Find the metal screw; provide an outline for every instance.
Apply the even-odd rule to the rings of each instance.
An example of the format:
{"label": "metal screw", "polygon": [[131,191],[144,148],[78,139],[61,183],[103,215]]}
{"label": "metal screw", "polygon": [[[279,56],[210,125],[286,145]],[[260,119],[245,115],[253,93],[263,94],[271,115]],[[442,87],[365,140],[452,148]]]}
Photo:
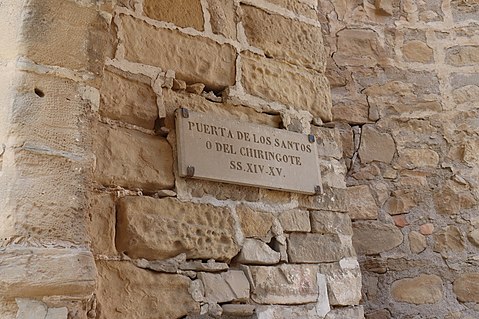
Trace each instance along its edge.
{"label": "metal screw", "polygon": [[193,166],[188,166],[186,172],[187,172],[186,175],[188,177],[193,177],[195,173],[195,167]]}
{"label": "metal screw", "polygon": [[314,143],[315,141],[315,136],[311,134],[308,135],[308,140],[310,143]]}
{"label": "metal screw", "polygon": [[322,192],[322,187],[319,185],[318,185],[314,187],[314,190],[316,195],[320,195]]}
{"label": "metal screw", "polygon": [[186,108],[181,108],[181,114],[183,118],[189,118],[189,110]]}

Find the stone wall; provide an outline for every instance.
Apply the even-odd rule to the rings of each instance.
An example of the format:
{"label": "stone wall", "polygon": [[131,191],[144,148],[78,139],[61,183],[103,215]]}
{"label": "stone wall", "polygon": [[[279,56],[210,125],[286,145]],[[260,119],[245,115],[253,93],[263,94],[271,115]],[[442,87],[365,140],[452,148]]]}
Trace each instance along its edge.
{"label": "stone wall", "polygon": [[333,120],[347,139],[344,155],[348,170],[347,177],[348,193],[356,208],[350,210],[354,232],[353,242],[359,256],[363,277],[363,301],[367,318],[478,318],[478,253],[478,170],[477,165],[479,76],[479,3],[475,1],[418,1],[414,0],[338,1],[320,0],[319,5],[326,45],[329,49],[327,72],[332,88]]}

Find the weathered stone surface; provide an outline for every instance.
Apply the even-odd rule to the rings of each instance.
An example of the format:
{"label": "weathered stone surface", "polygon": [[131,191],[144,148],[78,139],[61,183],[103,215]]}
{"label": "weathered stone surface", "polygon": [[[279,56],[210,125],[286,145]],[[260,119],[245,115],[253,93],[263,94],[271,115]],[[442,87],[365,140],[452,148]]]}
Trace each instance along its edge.
{"label": "weathered stone surface", "polygon": [[468,233],[468,238],[471,243],[477,247],[479,247],[479,229],[476,229]]}
{"label": "weathered stone surface", "polygon": [[117,317],[153,319],[160,318],[179,318],[191,313],[199,313],[199,304],[194,301],[188,291],[191,281],[188,277],[177,275],[156,273],[138,268],[128,262],[108,261],[97,261],[98,274],[98,287],[96,292],[97,302],[97,319],[108,319]]}
{"label": "weathered stone surface", "polygon": [[363,306],[357,306],[355,307],[351,307],[334,309],[329,312],[326,316],[325,319],[364,319],[364,310]]}
{"label": "weathered stone surface", "polygon": [[160,137],[148,135],[137,131],[120,128],[111,128],[103,124],[98,124],[95,134],[94,146],[96,157],[96,163],[95,176],[98,182],[104,185],[113,186],[120,186],[130,188],[141,188],[145,190],[159,190],[167,188],[172,188],[174,184],[173,167],[173,157],[171,147],[166,140]]}
{"label": "weathered stone surface", "polygon": [[356,258],[346,258],[337,263],[324,264],[320,265],[320,273],[324,274],[327,279],[329,300],[332,305],[338,305],[342,306],[353,305],[358,305],[361,298],[361,272],[359,268],[359,264],[357,263]]}
{"label": "weathered stone surface", "polygon": [[202,7],[200,0],[169,0],[163,1],[149,0],[145,0],[143,4],[143,10],[146,16],[153,19],[163,21],[170,22],[181,27],[192,27],[200,31],[204,30],[204,23]]}
{"label": "weathered stone surface", "polygon": [[459,301],[464,302],[475,302],[475,303],[479,302],[479,273],[468,273],[464,274],[460,274],[454,281],[453,286],[453,291],[456,295]]}
{"label": "weathered stone surface", "polygon": [[217,207],[207,204],[198,204],[182,202],[173,198],[157,199],[146,197],[129,196],[119,200],[117,227],[117,249],[134,258],[159,259],[171,258],[181,253],[186,253],[187,258],[229,260],[238,253],[239,248],[234,239],[233,219],[229,208]]}
{"label": "weathered stone surface", "polygon": [[203,273],[199,273],[198,277],[203,283],[205,291],[205,301],[212,303],[221,303],[233,301],[244,301],[249,298],[250,290],[250,284],[243,271],[237,270],[230,270],[221,274]]}
{"label": "weathered stone surface", "polygon": [[408,236],[410,249],[412,253],[419,253],[425,250],[427,246],[426,238],[421,234],[420,233],[415,231],[411,231]]}
{"label": "weathered stone surface", "polygon": [[311,232],[311,226],[309,212],[306,210],[302,210],[296,209],[287,211],[281,213],[278,218],[284,231],[287,232]]}
{"label": "weathered stone surface", "polygon": [[249,44],[255,47],[262,49],[267,57],[285,61],[317,70],[321,72],[325,72],[325,54],[321,29],[317,27],[304,23],[286,18],[276,14],[267,13],[261,9],[247,5],[241,6],[243,13],[243,19],[242,21]]}
{"label": "weathered stone surface", "polygon": [[220,34],[228,38],[236,39],[236,6],[233,0],[207,0],[208,8],[210,15],[210,21],[213,33]]}
{"label": "weathered stone surface", "polygon": [[434,236],[434,248],[433,246],[434,251],[439,252],[445,256],[456,253],[461,252],[465,250],[465,240],[464,235],[460,229],[456,226],[447,226],[446,228],[438,232]]}
{"label": "weathered stone surface", "polygon": [[122,16],[122,22],[124,34],[125,57],[131,61],[159,67],[166,70],[171,69],[175,71],[178,78],[189,83],[204,83],[207,88],[218,90],[234,84],[235,78],[235,67],[236,53],[232,46],[225,44],[221,45],[208,39],[187,35],[175,30],[170,30],[153,27],[145,22],[128,16]]}
{"label": "weathered stone surface", "polygon": [[394,300],[414,304],[435,304],[443,298],[443,284],[441,278],[436,275],[429,275],[423,274],[416,277],[397,280],[392,285],[391,290],[391,294]]}
{"label": "weathered stone surface", "polygon": [[351,219],[355,220],[364,219],[373,219],[377,218],[379,209],[374,198],[371,193],[369,186],[365,185],[361,185],[357,186],[347,187],[348,209],[348,213]]}
{"label": "weathered stone surface", "polygon": [[273,226],[274,217],[269,213],[257,211],[245,205],[239,205],[236,209],[243,234],[245,237],[262,239],[268,242],[272,235],[271,230]]}
{"label": "weathered stone surface", "polygon": [[446,55],[446,62],[451,65],[458,66],[474,65],[479,63],[479,46],[457,46],[451,48],[447,50]]}
{"label": "weathered stone surface", "polygon": [[316,278],[318,271],[318,267],[314,265],[296,265],[284,264],[277,267],[269,266],[249,266],[248,268],[251,275],[252,287],[252,293],[251,298],[256,302],[260,304],[302,304],[316,301],[318,297],[318,287]]}
{"label": "weathered stone surface", "polygon": [[351,243],[351,237],[342,235],[332,234],[328,234],[310,233],[306,234],[302,233],[292,233],[288,240],[288,254],[290,262],[295,263],[307,263],[330,262],[338,261],[343,258],[348,257],[355,256],[355,253]]}
{"label": "weathered stone surface", "polygon": [[47,305],[40,301],[36,300],[20,298],[16,298],[16,302],[18,306],[18,310],[16,318],[19,319],[45,319],[47,312]]}
{"label": "weathered stone surface", "polygon": [[398,165],[404,168],[410,169],[419,168],[430,167],[435,168],[439,163],[439,156],[434,150],[428,149],[405,149],[399,150],[399,154]]}
{"label": "weathered stone surface", "polygon": [[412,40],[404,44],[402,51],[406,60],[411,62],[428,63],[433,61],[433,52],[432,48],[425,43],[421,41],[416,40]]}
{"label": "weathered stone surface", "polygon": [[323,121],[328,122],[332,120],[331,107],[332,103],[330,94],[328,81],[324,75],[311,71],[255,55],[248,54],[241,54],[243,76],[242,83],[248,93],[270,100],[277,101],[287,105],[291,105],[302,110],[308,111],[314,116],[320,117]]}
{"label": "weathered stone surface", "polygon": [[340,234],[350,236],[353,234],[352,230],[352,226],[350,217],[346,213],[342,213],[329,211],[311,211],[311,228],[313,233],[330,234]]}
{"label": "weathered stone surface", "polygon": [[396,226],[382,223],[378,221],[359,221],[354,223],[353,224],[353,244],[358,254],[376,254],[390,250],[400,245],[403,241],[403,235],[399,229]]}
{"label": "weathered stone surface", "polygon": [[479,86],[477,85],[467,85],[460,88],[454,90],[453,93],[454,101],[458,104],[473,103],[479,99]]}
{"label": "weathered stone surface", "polygon": [[269,0],[269,2],[285,8],[299,15],[302,15],[312,19],[317,19],[317,13],[314,8],[318,5],[315,1],[308,0],[304,1],[290,0]]}
{"label": "weathered stone surface", "polygon": [[125,78],[112,72],[105,71],[103,78],[101,93],[100,114],[111,119],[117,120],[143,127],[149,129],[154,129],[155,122],[159,115],[156,99],[156,95],[149,85],[131,80]]}
{"label": "weathered stone surface", "polygon": [[113,255],[117,255],[115,244],[115,230],[116,216],[114,196],[111,194],[93,194],[90,198],[90,205],[88,222],[89,236],[91,239],[90,246],[94,254],[107,255],[111,256]]}
{"label": "weathered stone surface", "polygon": [[223,313],[223,315],[229,316],[244,317],[250,316],[254,314],[255,309],[255,305],[245,304],[224,304],[226,305],[222,305]]}
{"label": "weathered stone surface", "polygon": [[434,229],[434,225],[431,223],[427,223],[420,226],[420,233],[424,235],[431,235],[433,233]]}
{"label": "weathered stone surface", "polygon": [[279,263],[280,259],[280,253],[273,250],[267,244],[259,240],[246,238],[244,242],[241,250],[239,254],[236,258],[236,262],[243,264],[248,264],[269,265]]}
{"label": "weathered stone surface", "polygon": [[9,248],[0,252],[0,295],[10,297],[36,297],[58,295],[72,295],[85,296],[93,293],[95,286],[96,274],[93,257],[90,252],[75,249],[37,248]]}
{"label": "weathered stone surface", "polygon": [[336,122],[345,122],[351,124],[359,124],[370,123],[369,114],[369,104],[357,101],[335,102],[332,109],[333,121]]}
{"label": "weathered stone surface", "polygon": [[333,57],[334,61],[339,65],[362,66],[373,66],[378,62],[381,51],[378,40],[378,34],[370,29],[345,29],[337,32],[337,39],[338,52]]}
{"label": "weathered stone surface", "polygon": [[391,162],[394,156],[396,150],[394,141],[392,137],[386,133],[382,133],[377,130],[371,125],[364,125],[362,128],[361,140],[361,144],[359,150],[359,155],[363,163],[369,163],[373,161],[378,161],[387,163]]}
{"label": "weathered stone surface", "polygon": [[342,159],[343,150],[342,141],[339,129],[337,128],[328,128],[312,126],[311,129],[311,133],[315,135],[317,138],[316,140],[318,144],[318,155],[326,157],[331,157],[337,159]]}

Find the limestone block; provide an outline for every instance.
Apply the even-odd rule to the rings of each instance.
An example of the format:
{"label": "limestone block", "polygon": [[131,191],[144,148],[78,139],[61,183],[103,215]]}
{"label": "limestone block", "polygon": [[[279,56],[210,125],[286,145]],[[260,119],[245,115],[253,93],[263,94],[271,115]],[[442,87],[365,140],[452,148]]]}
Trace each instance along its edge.
{"label": "limestone block", "polygon": [[468,233],[468,238],[471,243],[477,247],[479,247],[479,229],[476,229]]}
{"label": "limestone block", "polygon": [[340,133],[337,128],[330,128],[311,126],[311,133],[315,135],[317,138],[316,140],[318,144],[318,155],[326,157],[331,157],[337,159],[341,159],[343,152],[342,141]]}
{"label": "limestone block", "polygon": [[333,96],[333,104],[332,113],[334,122],[345,122],[349,124],[359,124],[370,123],[369,115],[370,107],[366,101],[356,101],[336,102]]}
{"label": "limestone block", "polygon": [[479,61],[479,46],[454,46],[456,47],[449,48],[446,52],[446,63],[455,66],[459,66],[476,65]]}
{"label": "limestone block", "polygon": [[454,90],[453,93],[454,101],[458,104],[473,103],[479,99],[479,86],[477,85],[468,85],[464,86]]}
{"label": "limestone block", "polygon": [[253,315],[255,310],[255,306],[254,305],[244,304],[225,304],[221,306],[223,310],[223,315],[227,316],[240,317],[247,317]]}
{"label": "limestone block", "polygon": [[473,302],[475,303],[479,302],[479,273],[468,273],[464,274],[460,274],[454,281],[453,286],[453,291],[456,295],[459,301],[464,302]]}
{"label": "limestone block", "polygon": [[100,114],[111,119],[117,120],[135,125],[149,129],[154,129],[156,119],[159,117],[158,107],[156,101],[156,94],[150,86],[146,84],[127,79],[119,75],[109,71],[105,71],[103,77],[101,92]]}
{"label": "limestone block", "polygon": [[210,14],[210,20],[212,31],[216,34],[220,34],[228,38],[232,39],[236,39],[236,24],[237,20],[236,15],[236,6],[233,0],[208,0],[208,10]]}
{"label": "limestone block", "polygon": [[344,188],[323,187],[323,193],[319,195],[315,196],[300,196],[299,200],[300,206],[305,208],[317,210],[326,210],[340,212],[346,212],[348,200],[347,195],[347,190]]}
{"label": "limestone block", "polygon": [[365,254],[369,255],[376,254],[390,250],[400,245],[403,241],[403,234],[396,226],[376,221],[360,221],[353,223],[353,244],[355,249],[358,254]]}
{"label": "limestone block", "polygon": [[249,44],[255,47],[262,49],[267,57],[286,61],[290,63],[307,67],[325,73],[326,56],[323,44],[321,28],[297,21],[286,18],[276,14],[267,13],[261,9],[252,6],[242,5],[241,7],[243,14],[242,21]]}
{"label": "limestone block", "polygon": [[220,90],[235,83],[235,67],[236,53],[233,47],[228,44],[219,44],[210,39],[195,37],[181,33],[180,31],[163,29],[152,26],[143,21],[135,19],[129,16],[121,16],[122,21],[125,52],[125,58],[130,61],[159,67],[165,70],[170,69],[176,71],[176,77],[189,83],[204,83],[208,89]]}
{"label": "limestone block", "polygon": [[285,232],[311,232],[311,225],[309,213],[307,210],[303,210],[295,209],[296,210],[291,210],[283,212],[279,215],[279,220],[282,227]]}
{"label": "limestone block", "polygon": [[239,248],[234,239],[233,219],[230,209],[225,207],[217,207],[207,204],[198,204],[183,202],[172,198],[156,199],[149,197],[128,196],[119,200],[117,219],[117,249],[134,258],[159,259],[171,258],[181,253],[186,253],[188,259],[204,259],[229,260],[238,253]]}
{"label": "limestone block", "polygon": [[116,216],[114,196],[111,194],[91,194],[90,199],[88,225],[88,231],[90,239],[90,246],[93,253],[96,254],[112,256],[117,255],[115,244],[115,232]]}
{"label": "limestone block", "polygon": [[203,283],[205,291],[205,301],[211,303],[221,303],[235,301],[244,301],[249,298],[250,290],[250,284],[243,271],[239,270],[230,270],[221,274],[203,273],[199,273],[198,276]]}
{"label": "limestone block", "polygon": [[107,33],[108,23],[100,14],[95,6],[82,6],[72,1],[64,1],[60,3],[54,0],[36,0],[27,2],[23,10],[29,14],[22,16],[23,22],[21,30],[22,45],[20,54],[39,64],[58,66],[76,70],[88,70],[97,73],[101,72],[105,53],[109,38]]}
{"label": "limestone block", "polygon": [[235,260],[239,263],[244,264],[270,265],[279,263],[280,259],[280,253],[273,250],[267,244],[259,240],[246,238],[244,242],[241,250],[239,254]]}
{"label": "limestone block", "polygon": [[191,282],[189,278],[179,275],[155,273],[150,271],[138,268],[128,262],[108,261],[98,261],[97,266],[99,274],[96,295],[98,304],[96,310],[98,319],[123,318],[140,318],[145,319],[168,318],[180,318],[191,313],[199,313],[199,304],[194,301],[188,291]]}
{"label": "limestone block", "polygon": [[361,159],[362,163],[369,163],[373,161],[378,161],[387,163],[391,162],[394,156],[396,149],[395,144],[393,138],[389,134],[385,133],[381,133],[375,129],[373,125],[364,125],[362,128],[361,138],[361,142],[359,150],[359,155]]}
{"label": "limestone block", "polygon": [[293,106],[299,110],[309,111],[314,116],[320,117],[323,121],[328,122],[332,119],[331,109],[332,105],[328,80],[323,74],[317,73],[312,71],[251,54],[241,54],[243,78],[242,83],[248,93],[269,100],[280,102],[284,104]]}
{"label": "limestone block", "polygon": [[94,292],[96,275],[92,253],[85,251],[72,249],[38,248],[9,248],[0,252],[0,295],[11,297],[36,297],[58,295],[87,296]]}
{"label": "limestone block", "polygon": [[443,298],[443,284],[441,278],[435,275],[420,274],[418,277],[401,279],[394,282],[391,288],[391,294],[394,300],[414,304],[435,304]]}
{"label": "limestone block", "polygon": [[287,0],[269,0],[268,2],[272,3],[279,6],[283,7],[297,14],[313,19],[317,20],[317,13],[315,9],[317,4],[314,0],[310,1],[306,0],[307,1]]}
{"label": "limestone block", "polygon": [[465,250],[465,236],[459,228],[455,226],[447,226],[446,228],[434,234],[434,245],[433,250],[440,253],[444,256],[447,256],[451,254],[462,252]]}
{"label": "limestone block", "polygon": [[318,298],[318,290],[317,277],[318,269],[317,265],[283,264],[277,267],[269,266],[247,266],[251,275],[252,289],[252,293],[251,297],[256,303],[263,304],[302,304],[312,302],[316,302]]}
{"label": "limestone block", "polygon": [[433,54],[433,49],[425,43],[421,41],[416,40],[412,40],[404,44],[402,48],[403,53],[406,60],[411,62],[428,63],[433,62],[434,57]]}
{"label": "limestone block", "polygon": [[411,231],[408,236],[409,242],[409,244],[411,252],[416,254],[421,252],[425,250],[427,246],[426,238],[420,233],[415,231]]}
{"label": "limestone block", "polygon": [[98,124],[94,136],[94,149],[96,157],[95,179],[103,185],[119,186],[130,188],[140,188],[151,191],[172,188],[174,184],[173,167],[173,157],[171,147],[166,140],[160,137],[148,135],[134,130],[129,130],[121,128],[112,128],[103,124]]}
{"label": "limestone block", "polygon": [[399,158],[397,164],[402,167],[409,169],[430,167],[435,168],[439,163],[439,156],[434,150],[428,149],[416,149],[408,148],[406,149],[399,150]]}
{"label": "limestone block", "polygon": [[358,305],[361,298],[361,288],[362,284],[361,273],[359,265],[354,257],[349,259],[344,259],[342,263],[320,264],[320,272],[326,276],[328,287],[329,300],[331,305],[347,306],[348,305]]}
{"label": "limestone block", "polygon": [[45,319],[47,312],[47,305],[40,301],[31,299],[17,298],[16,302],[18,306],[18,310],[16,318],[19,319]]}
{"label": "limestone block", "polygon": [[[364,319],[364,310],[363,306],[354,306],[356,307],[351,307],[339,308],[331,310],[326,316],[325,319]],[[374,319],[369,317],[368,317],[368,319]]]}
{"label": "limestone block", "polygon": [[262,239],[268,242],[271,238],[272,234],[271,230],[273,226],[274,218],[270,213],[263,212],[257,211],[245,205],[239,205],[236,209],[239,219],[242,231],[245,237]]}
{"label": "limestone block", "polygon": [[46,316],[45,319],[68,319],[68,308],[64,307],[60,308],[49,308]]}
{"label": "limestone block", "polygon": [[378,34],[374,31],[370,29],[345,29],[337,32],[337,53],[334,54],[333,59],[338,65],[345,66],[345,65],[354,66],[370,67],[376,65],[379,61],[382,51],[382,49],[379,44],[378,38]]}
{"label": "limestone block", "polygon": [[204,28],[204,21],[202,8],[200,0],[166,0],[161,1],[153,0],[144,0],[143,5],[143,13],[150,18],[157,20],[169,22],[181,27],[192,27],[203,32]]}
{"label": "limestone block", "polygon": [[329,211],[311,211],[311,228],[313,233],[330,234],[339,234],[349,236],[353,235],[351,220],[348,214],[344,213]]}
{"label": "limestone block", "polygon": [[365,185],[361,185],[357,186],[347,187],[348,199],[348,211],[350,218],[354,220],[365,219],[373,219],[377,218],[379,209],[377,204],[371,193],[369,186]]}
{"label": "limestone block", "polygon": [[350,236],[339,235],[335,234],[328,234],[310,233],[306,234],[302,233],[293,233],[289,236],[288,243],[288,251],[289,261],[293,263],[307,263],[330,262],[338,261],[343,258],[347,257],[356,256],[352,246]]}

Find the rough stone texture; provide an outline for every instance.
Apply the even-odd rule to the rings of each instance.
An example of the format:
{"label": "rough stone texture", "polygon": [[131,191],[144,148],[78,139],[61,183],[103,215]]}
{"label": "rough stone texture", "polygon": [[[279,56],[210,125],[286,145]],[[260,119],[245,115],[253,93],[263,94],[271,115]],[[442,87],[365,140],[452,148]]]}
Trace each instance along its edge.
{"label": "rough stone texture", "polygon": [[247,54],[241,55],[243,77],[242,78],[242,83],[248,93],[270,100],[277,101],[287,105],[291,105],[301,110],[309,111],[314,116],[320,117],[325,122],[331,121],[332,117],[331,110],[331,97],[328,89],[329,85],[324,75],[311,71],[255,55]]}
{"label": "rough stone texture", "polygon": [[164,274],[155,273],[135,267],[130,262],[100,261],[97,264],[99,275],[98,279],[97,298],[97,318],[103,319],[112,318],[120,316],[130,318],[143,318],[147,319],[160,318],[179,318],[184,316],[189,313],[199,313],[199,304],[193,300],[188,291],[191,281],[189,278],[180,275]]}
{"label": "rough stone texture", "polygon": [[344,213],[333,212],[329,211],[311,211],[311,228],[313,233],[330,234],[340,234],[350,236],[353,234],[351,221],[348,215]]}
{"label": "rough stone texture", "polygon": [[164,1],[150,0],[145,0],[143,3],[143,10],[146,16],[153,19],[169,22],[181,27],[192,27],[198,30],[202,31],[204,22],[202,8],[200,0],[168,0]]}
{"label": "rough stone texture", "polygon": [[249,207],[244,205],[239,205],[236,209],[243,234],[246,237],[262,239],[269,241],[272,235],[271,230],[273,226],[273,216],[269,213],[257,211]]}
{"label": "rough stone texture", "polygon": [[377,64],[380,57],[381,49],[378,42],[378,34],[372,30],[350,29],[344,29],[337,33],[338,39],[337,41],[338,51],[333,57],[334,61],[339,65],[363,66],[373,66]]}
{"label": "rough stone texture", "polygon": [[396,149],[395,144],[393,138],[389,134],[385,133],[381,133],[376,130],[372,125],[365,125],[362,127],[361,144],[359,150],[359,155],[362,162],[367,163],[374,161],[379,161],[387,163],[391,162],[394,156]]}
{"label": "rough stone texture", "polygon": [[447,54],[446,61],[449,64],[456,66],[460,66],[473,65],[479,62],[479,46],[459,46],[448,49],[446,53]]}
{"label": "rough stone texture", "polygon": [[[355,306],[357,307],[340,308],[331,310],[326,316],[325,319],[363,319],[364,317],[364,310],[363,306]],[[370,319],[369,317],[366,318]]]}
{"label": "rough stone texture", "polygon": [[355,258],[347,258],[342,260],[338,263],[324,264],[320,265],[320,272],[325,275],[328,283],[328,294],[331,305],[338,305],[342,306],[353,305],[358,305],[361,298],[361,274],[358,263]]}
{"label": "rough stone texture", "polygon": [[318,286],[316,280],[316,276],[319,268],[315,265],[292,265],[284,264],[277,267],[267,266],[249,266],[247,271],[251,274],[252,288],[252,293],[251,297],[256,303],[263,304],[302,304],[316,301],[318,297]]}
{"label": "rough stone texture", "polygon": [[395,226],[375,221],[364,221],[360,222],[353,223],[353,243],[357,253],[360,254],[376,254],[390,250],[400,245],[403,240],[403,235],[399,229]]}
{"label": "rough stone texture", "polygon": [[434,251],[439,252],[445,256],[447,256],[454,253],[461,252],[465,250],[465,239],[463,234],[459,228],[455,226],[449,226],[442,230],[437,232],[434,236],[434,240],[435,242],[434,247]]}
{"label": "rough stone texture", "polygon": [[330,262],[338,261],[343,258],[348,257],[355,256],[355,253],[351,243],[351,237],[342,235],[332,234],[322,234],[314,233],[308,234],[296,233],[292,233],[288,240],[288,254],[290,262],[297,263],[307,263]]}
{"label": "rough stone texture", "polygon": [[375,200],[372,195],[368,185],[360,185],[347,188],[348,196],[348,207],[347,211],[351,219],[355,220],[366,219],[373,219],[377,218],[378,214],[378,207]]}
{"label": "rough stone texture", "polygon": [[95,176],[98,182],[106,186],[120,186],[128,188],[139,188],[151,191],[172,188],[174,184],[173,167],[173,160],[172,149],[166,140],[160,137],[148,135],[137,131],[118,128],[112,128],[102,124],[98,124],[95,136],[94,146],[96,155],[96,163]]}
{"label": "rough stone texture", "polygon": [[220,34],[228,38],[236,39],[236,24],[237,20],[236,15],[236,6],[233,0],[208,0],[208,10],[210,14],[210,20],[212,31],[216,34]]}
{"label": "rough stone texture", "polygon": [[281,255],[277,252],[272,249],[265,243],[259,240],[253,239],[245,239],[243,246],[239,254],[236,258],[235,261],[242,264],[250,264],[267,265],[279,263]]}
{"label": "rough stone texture", "polygon": [[463,302],[473,302],[477,303],[479,300],[479,273],[468,273],[466,274],[462,274],[457,277],[454,281],[453,286],[453,291],[456,295],[458,299]]}
{"label": "rough stone texture", "polygon": [[117,255],[115,244],[115,235],[116,213],[114,196],[111,194],[95,194],[91,196],[89,210],[89,218],[88,222],[90,241],[90,246],[94,254],[107,255],[111,256],[113,255]]}
{"label": "rough stone texture", "polygon": [[422,274],[419,277],[402,279],[397,281],[392,284],[391,291],[392,296],[395,300],[415,304],[435,304],[443,298],[443,282],[439,276]]}
{"label": "rough stone texture", "polygon": [[174,30],[170,30],[153,27],[145,22],[126,16],[122,16],[122,23],[124,34],[125,57],[131,61],[159,67],[163,69],[171,69],[175,71],[178,78],[190,83],[204,83],[207,88],[218,90],[234,84],[235,76],[235,66],[236,54],[233,48],[227,44],[220,45],[208,39],[186,35]]}
{"label": "rough stone texture", "polygon": [[413,62],[426,63],[432,62],[433,58],[433,50],[425,43],[417,40],[413,40],[403,44],[402,51],[406,60]]}
{"label": "rough stone texture", "polygon": [[220,274],[202,273],[198,274],[204,286],[205,296],[205,301],[212,303],[221,303],[235,301],[244,301],[248,299],[250,294],[250,285],[243,271],[237,270],[230,270]]}
{"label": "rough stone texture", "polygon": [[302,210],[289,210],[291,211],[282,212],[278,218],[284,231],[287,232],[310,232],[311,230],[310,215],[308,211]]}
{"label": "rough stone texture", "polygon": [[185,202],[170,198],[160,199],[145,197],[137,197],[129,196],[119,200],[117,227],[117,249],[134,258],[159,259],[169,258],[185,252],[189,258],[229,260],[239,252],[239,248],[234,239],[233,221],[230,209],[223,207],[215,207],[209,204],[196,204]]}
{"label": "rough stone texture", "polygon": [[425,250],[427,246],[426,238],[421,234],[420,233],[415,231],[411,231],[408,236],[409,241],[410,249],[412,253],[419,253]]}
{"label": "rough stone texture", "polygon": [[267,57],[271,57],[275,59],[287,61],[287,62],[324,72],[325,66],[325,53],[322,38],[321,28],[285,18],[279,15],[268,13],[252,6],[243,5],[241,7],[243,14],[243,23],[247,39],[250,45],[262,49]]}
{"label": "rough stone texture", "polygon": [[317,5],[316,1],[311,1],[305,0],[307,1],[285,0],[269,0],[269,2],[278,5],[287,9],[299,15],[302,15],[312,19],[317,19],[317,13],[315,9]]}

